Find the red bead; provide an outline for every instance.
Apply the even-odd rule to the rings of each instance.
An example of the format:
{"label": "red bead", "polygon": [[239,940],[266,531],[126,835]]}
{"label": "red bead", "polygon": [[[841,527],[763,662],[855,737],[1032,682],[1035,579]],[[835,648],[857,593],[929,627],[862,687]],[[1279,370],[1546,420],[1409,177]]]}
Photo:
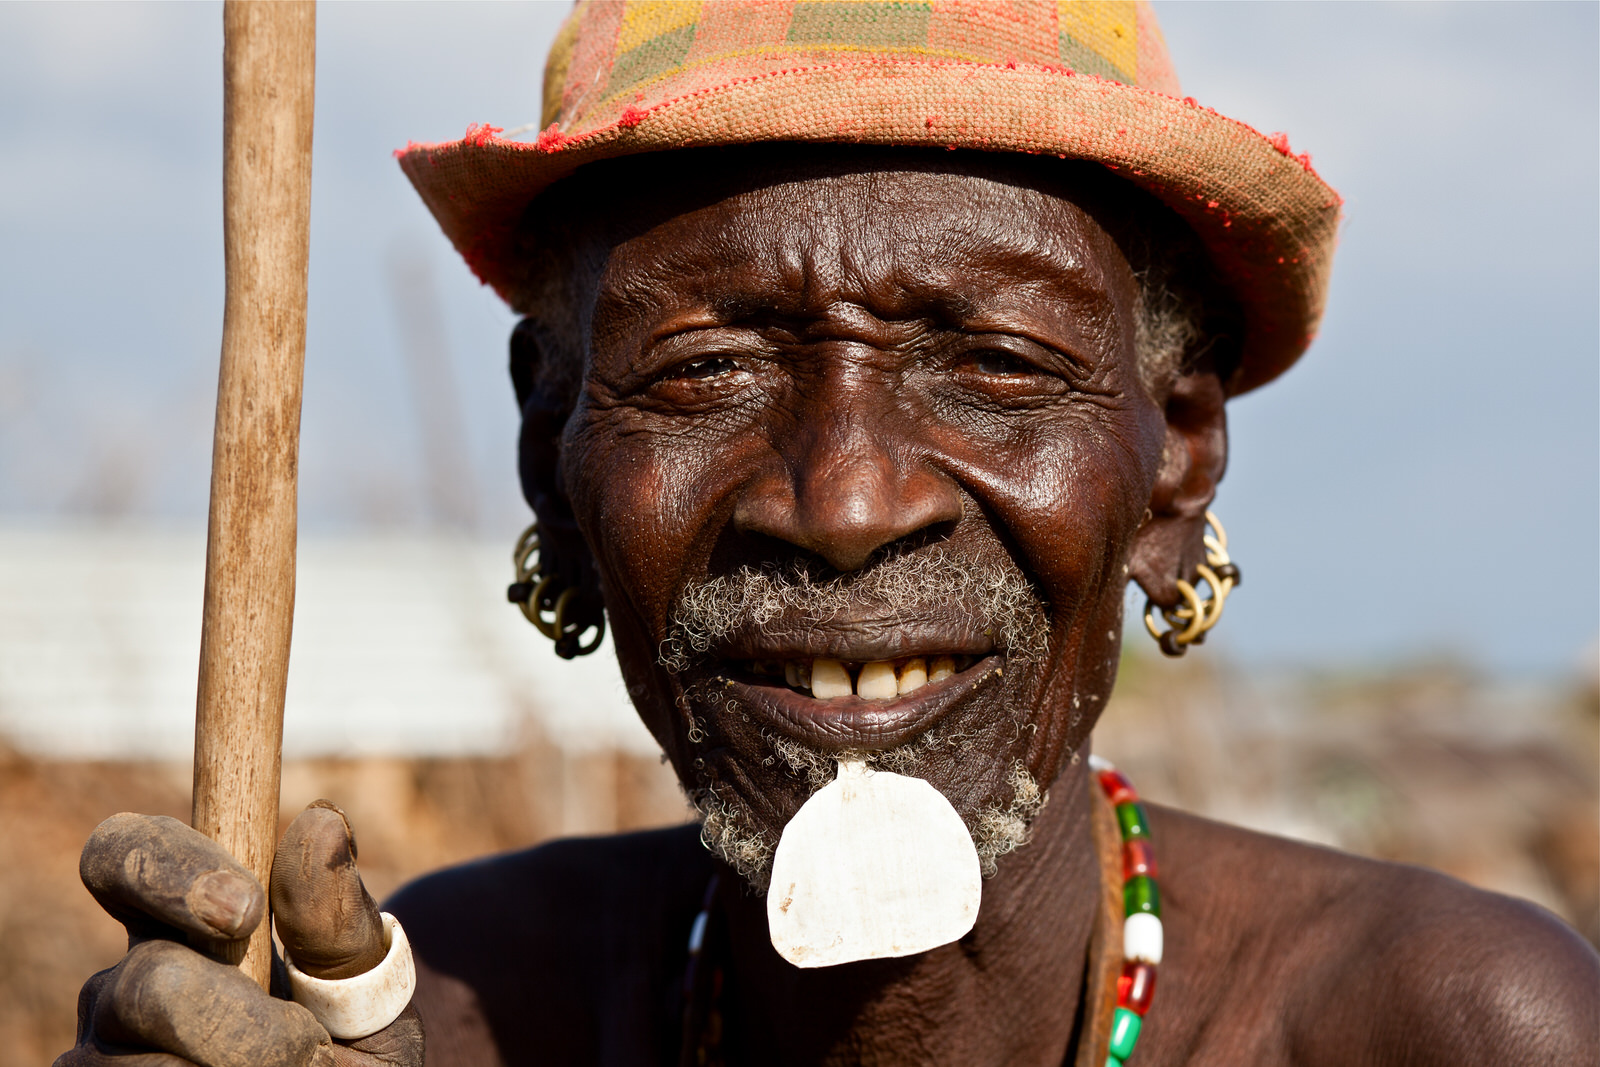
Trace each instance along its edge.
{"label": "red bead", "polygon": [[1138,795],[1131,782],[1116,769],[1109,769],[1098,772],[1098,777],[1101,787],[1113,805],[1138,801]]}
{"label": "red bead", "polygon": [[1135,838],[1124,841],[1122,859],[1123,878],[1125,882],[1137,876],[1144,875],[1154,878],[1157,874],[1154,851],[1148,838]]}
{"label": "red bead", "polygon": [[1127,962],[1124,966],[1117,985],[1117,1005],[1143,1016],[1149,1008],[1153,995],[1156,978],[1156,969],[1151,964],[1140,962]]}

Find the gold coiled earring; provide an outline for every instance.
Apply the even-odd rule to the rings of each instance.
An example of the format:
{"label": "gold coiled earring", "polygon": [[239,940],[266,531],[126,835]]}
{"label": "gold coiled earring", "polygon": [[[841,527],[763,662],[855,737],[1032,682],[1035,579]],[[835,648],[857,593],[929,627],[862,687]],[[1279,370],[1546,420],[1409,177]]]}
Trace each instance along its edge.
{"label": "gold coiled earring", "polygon": [[[1145,628],[1156,641],[1164,654],[1170,657],[1182,657],[1190,645],[1202,644],[1206,635],[1220,620],[1228,596],[1240,583],[1241,571],[1228,554],[1226,531],[1214,513],[1208,510],[1204,516],[1209,531],[1202,536],[1207,561],[1196,568],[1198,579],[1206,584],[1207,595],[1202,598],[1194,584],[1180,578],[1175,582],[1183,602],[1174,608],[1164,608],[1147,599],[1144,614]],[[1168,627],[1162,630],[1156,620],[1158,611]]]}
{"label": "gold coiled earring", "polygon": [[[597,651],[605,633],[605,617],[603,608],[598,613],[598,621],[583,625],[569,620],[568,615],[574,608],[579,591],[576,586],[565,587],[556,573],[541,575],[540,542],[538,524],[534,521],[518,538],[513,552],[516,580],[507,587],[507,599],[518,606],[525,618],[554,643],[557,654],[566,660]],[[586,643],[579,639],[591,627],[595,635]]]}

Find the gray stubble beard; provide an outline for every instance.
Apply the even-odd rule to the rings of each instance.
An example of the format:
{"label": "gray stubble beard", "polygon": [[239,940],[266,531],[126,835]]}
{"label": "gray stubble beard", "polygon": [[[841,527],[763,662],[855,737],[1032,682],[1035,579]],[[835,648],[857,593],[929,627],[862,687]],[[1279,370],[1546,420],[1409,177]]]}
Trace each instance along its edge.
{"label": "gray stubble beard", "polygon": [[[733,630],[784,616],[820,623],[859,603],[928,610],[942,603],[975,604],[1009,662],[1043,656],[1048,636],[1048,608],[1020,570],[993,565],[974,567],[961,558],[938,550],[893,556],[858,574],[817,580],[802,566],[745,570],[691,587],[681,598],[670,635],[661,648],[661,664],[673,673],[685,672],[696,658]],[[695,757],[684,791],[702,818],[701,840],[758,891],[765,892],[777,843],[738,792],[702,773],[703,762]],[[856,758],[877,770],[910,775],[939,748],[965,748],[968,736],[935,728],[905,744],[883,751],[830,753],[766,730],[760,731],[769,751],[762,763],[780,765],[805,783],[807,798],[834,779],[839,759]],[[1027,844],[1032,821],[1048,798],[1022,761],[1013,759],[1006,775],[1012,798],[960,813],[972,837],[984,876],[996,874],[999,858]],[[707,740],[696,715],[718,705],[723,713],[742,714],[731,698],[709,686],[691,688],[682,696],[691,745],[700,750]]]}
{"label": "gray stubble beard", "polygon": [[[697,782],[685,790],[690,802],[701,815],[701,841],[758,891],[766,891],[777,841],[757,824],[749,809],[735,793],[697,775]],[[970,832],[985,878],[997,873],[999,858],[1027,844],[1033,820],[1049,798],[1020,759],[1012,761],[1007,782],[1013,792],[1009,802],[985,805],[972,812],[959,812]],[[916,766],[938,747],[964,745],[964,739],[947,739],[933,730],[904,745],[882,751],[826,753],[788,738],[764,733],[774,757],[806,782],[808,798],[835,778],[839,760],[859,759],[875,770],[915,776]]]}

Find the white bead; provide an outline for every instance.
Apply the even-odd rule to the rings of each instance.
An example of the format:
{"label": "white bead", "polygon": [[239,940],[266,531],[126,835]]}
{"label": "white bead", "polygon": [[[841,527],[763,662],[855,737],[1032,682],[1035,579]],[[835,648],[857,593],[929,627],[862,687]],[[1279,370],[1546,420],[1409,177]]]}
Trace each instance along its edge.
{"label": "white bead", "polygon": [[1127,917],[1124,923],[1124,941],[1123,956],[1126,961],[1140,961],[1159,966],[1162,959],[1164,934],[1161,920],[1152,914],[1140,912]]}
{"label": "white bead", "polygon": [[1088,762],[1090,769],[1096,773],[1113,769],[1113,765],[1107,760],[1097,755],[1091,754],[1088,758]]}
{"label": "white bead", "polygon": [[709,915],[707,911],[702,910],[697,915],[692,925],[688,945],[688,951],[691,956],[699,954],[703,946],[704,937],[708,922]]}
{"label": "white bead", "polygon": [[285,958],[293,1000],[309,1010],[316,1019],[336,1040],[354,1040],[374,1034],[394,1022],[410,1002],[415,988],[415,967],[408,941],[398,921],[390,913],[381,913],[387,944],[386,957],[373,969],[347,979],[331,980],[314,978],[301,972],[291,959]]}

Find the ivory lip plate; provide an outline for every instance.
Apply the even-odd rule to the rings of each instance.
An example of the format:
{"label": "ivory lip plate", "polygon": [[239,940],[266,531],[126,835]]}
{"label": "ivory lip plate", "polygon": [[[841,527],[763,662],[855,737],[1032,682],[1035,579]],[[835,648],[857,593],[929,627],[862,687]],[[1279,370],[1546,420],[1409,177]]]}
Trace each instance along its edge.
{"label": "ivory lip plate", "polygon": [[840,762],[838,777],[811,797],[784,829],[774,856],[767,906],[770,938],[779,955],[797,967],[814,968],[861,960],[905,956],[948,944],[972,929],[981,903],[981,866],[968,829],[947,799],[925,780],[867,768],[861,761]]}

